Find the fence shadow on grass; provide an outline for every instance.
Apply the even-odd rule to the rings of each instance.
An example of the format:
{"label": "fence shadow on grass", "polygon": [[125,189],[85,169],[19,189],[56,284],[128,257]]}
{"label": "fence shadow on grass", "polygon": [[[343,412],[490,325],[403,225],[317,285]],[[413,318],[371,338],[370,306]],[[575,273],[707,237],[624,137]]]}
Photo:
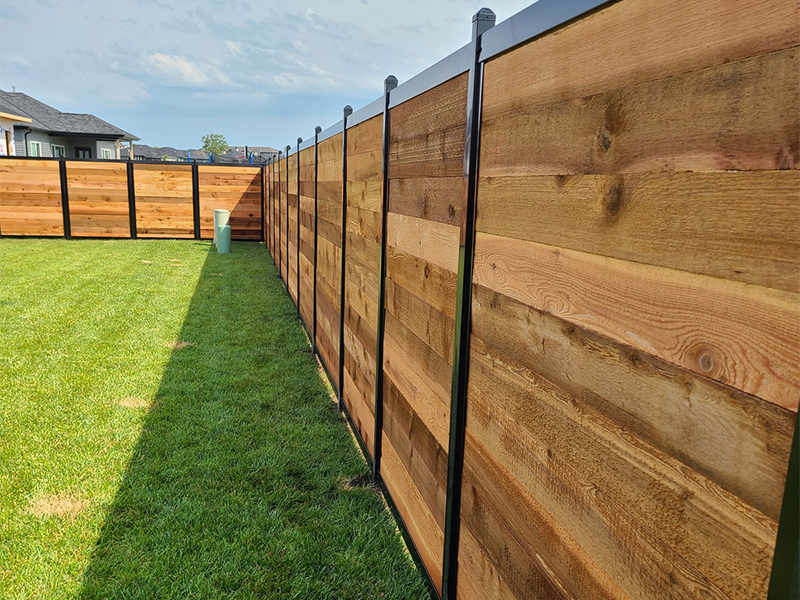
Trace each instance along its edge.
{"label": "fence shadow on grass", "polygon": [[173,351],[141,435],[85,572],[81,598],[145,598],[296,597],[309,598],[428,597],[421,578],[403,549],[394,524],[375,491],[348,484],[367,471],[321,381],[295,312],[262,245],[238,243],[230,256],[209,252],[178,341],[190,344]]}

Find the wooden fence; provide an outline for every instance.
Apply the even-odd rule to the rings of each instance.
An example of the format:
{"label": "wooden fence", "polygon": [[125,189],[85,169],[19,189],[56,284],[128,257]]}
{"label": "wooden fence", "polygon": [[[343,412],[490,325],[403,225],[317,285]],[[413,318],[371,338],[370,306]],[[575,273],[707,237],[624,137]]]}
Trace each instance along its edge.
{"label": "wooden fence", "polygon": [[269,167],[267,242],[304,324],[410,543],[438,595],[461,598],[767,598],[786,598],[797,577],[797,458],[789,469],[800,394],[800,105],[798,3],[788,0],[563,2],[543,0],[493,29],[489,13],[479,13],[471,45],[296,148]]}
{"label": "wooden fence", "polygon": [[184,238],[213,239],[213,209],[231,210],[232,238],[238,240],[261,240],[262,200],[264,192],[261,167],[202,164],[158,164],[133,162],[13,158],[3,158],[0,162],[0,234],[16,236],[50,236],[116,238]]}

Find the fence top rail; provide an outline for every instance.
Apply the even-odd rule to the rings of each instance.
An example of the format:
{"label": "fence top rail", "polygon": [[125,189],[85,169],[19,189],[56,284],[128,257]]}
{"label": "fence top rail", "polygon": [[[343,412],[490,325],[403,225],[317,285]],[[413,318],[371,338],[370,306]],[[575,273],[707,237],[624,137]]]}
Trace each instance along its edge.
{"label": "fence top rail", "polygon": [[190,160],[192,161],[170,161],[148,160],[110,159],[88,158],[56,157],[8,156],[0,155],[0,160],[28,160],[58,162],[60,161],[114,164],[153,165],[159,165],[165,167],[186,166],[190,166],[195,164],[199,166],[228,167],[251,167],[258,170],[264,164],[270,163],[224,163]]}

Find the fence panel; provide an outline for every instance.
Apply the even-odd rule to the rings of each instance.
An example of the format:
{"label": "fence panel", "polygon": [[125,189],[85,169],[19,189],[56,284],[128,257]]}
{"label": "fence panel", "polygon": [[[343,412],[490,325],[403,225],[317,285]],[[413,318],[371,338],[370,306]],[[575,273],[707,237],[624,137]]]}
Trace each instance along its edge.
{"label": "fence panel", "polygon": [[310,333],[313,325],[314,290],[313,286],[314,278],[314,173],[315,154],[313,146],[299,152],[300,186],[298,191],[300,223],[300,254],[299,258],[300,270],[300,287],[299,291],[300,315]]}
{"label": "fence panel", "polygon": [[60,236],[64,234],[59,166],[58,161],[14,159],[5,159],[0,162],[0,234],[10,235]]}
{"label": "fence panel", "polygon": [[75,161],[67,160],[66,165],[67,183],[68,187],[70,223],[72,236],[85,237],[129,238],[131,231],[129,212],[127,169],[125,163],[110,163]]}
{"label": "fence panel", "polygon": [[338,380],[339,364],[339,332],[342,217],[342,135],[341,133],[320,142],[318,146],[318,179],[317,184],[318,198],[317,267],[317,338],[316,342],[319,354],[335,386],[339,389],[340,384]]}
{"label": "fence panel", "polygon": [[446,496],[455,305],[458,262],[467,75],[463,74],[391,110],[389,173],[389,211],[387,217],[386,327],[384,341],[383,440],[382,475],[436,586],[441,590],[445,509]]}
{"label": "fence panel", "polygon": [[485,69],[460,554],[459,597],[619,598],[766,597],[800,384],[800,319],[798,315],[800,204],[797,169],[798,77],[797,34],[786,29],[786,3],[762,2],[757,17],[749,4],[622,1],[488,62]]}
{"label": "fence panel", "polygon": [[213,239],[213,210],[218,209],[229,209],[232,239],[243,240],[260,240],[261,172],[260,167],[237,167],[209,165],[203,164],[198,166],[199,174],[201,239]]}
{"label": "fence panel", "polygon": [[134,164],[134,181],[137,237],[194,238],[193,204],[192,200],[193,186],[191,165],[164,165]]}
{"label": "fence panel", "polygon": [[377,344],[376,335],[381,223],[382,137],[382,119],[378,115],[347,130],[347,221],[345,232],[347,236],[345,262],[344,357],[343,400],[369,452],[373,452],[374,438],[375,363]]}
{"label": "fence panel", "polygon": [[298,271],[297,267],[298,253],[298,157],[296,152],[288,157],[287,179],[288,189],[288,219],[287,223],[288,229],[287,233],[288,253],[288,287],[289,293],[296,305],[298,301]]}

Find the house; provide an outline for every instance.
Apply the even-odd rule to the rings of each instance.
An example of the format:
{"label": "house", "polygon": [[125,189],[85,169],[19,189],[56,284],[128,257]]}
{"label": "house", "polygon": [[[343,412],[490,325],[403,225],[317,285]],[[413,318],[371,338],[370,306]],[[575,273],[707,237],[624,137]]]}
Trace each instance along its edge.
{"label": "house", "polygon": [[[143,144],[133,144],[133,160],[149,160],[173,162],[186,162],[190,161],[205,162],[209,162],[209,154],[205,150],[197,149],[182,150],[169,147],[153,147]],[[129,159],[130,153],[129,148],[122,148],[120,152],[121,158],[125,160]]]}
{"label": "house", "polygon": [[114,159],[120,159],[120,142],[134,142],[139,139],[131,134],[110,124],[91,114],[64,113],[23,93],[0,91],[0,103],[30,121],[13,123],[13,134],[16,156],[26,156]]}
{"label": "house", "polygon": [[32,122],[32,118],[19,114],[21,111],[0,100],[0,156],[12,156],[16,155],[14,128],[15,124],[24,125]]}

